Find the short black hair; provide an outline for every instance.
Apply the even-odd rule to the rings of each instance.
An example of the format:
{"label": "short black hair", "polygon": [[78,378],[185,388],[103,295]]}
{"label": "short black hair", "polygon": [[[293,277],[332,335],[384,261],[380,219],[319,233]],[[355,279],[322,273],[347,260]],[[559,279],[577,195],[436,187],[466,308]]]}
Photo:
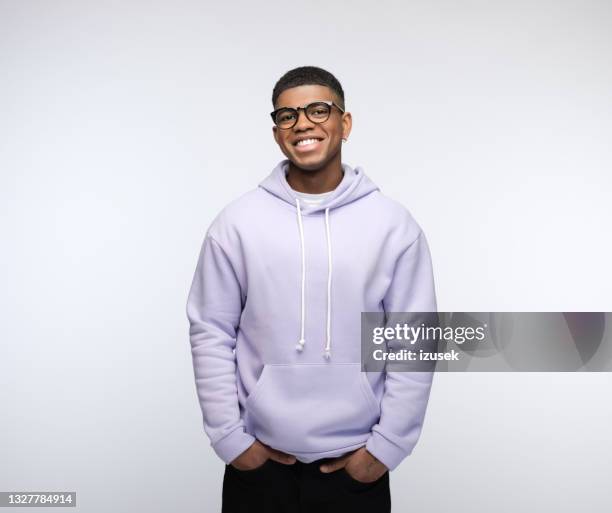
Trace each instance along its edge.
{"label": "short black hair", "polygon": [[319,67],[313,66],[301,66],[293,69],[285,73],[278,81],[274,87],[272,95],[272,104],[276,107],[276,102],[281,93],[287,89],[303,85],[320,85],[329,87],[334,92],[337,97],[339,105],[343,110],[345,109],[344,100],[344,91],[338,79],[331,73]]}

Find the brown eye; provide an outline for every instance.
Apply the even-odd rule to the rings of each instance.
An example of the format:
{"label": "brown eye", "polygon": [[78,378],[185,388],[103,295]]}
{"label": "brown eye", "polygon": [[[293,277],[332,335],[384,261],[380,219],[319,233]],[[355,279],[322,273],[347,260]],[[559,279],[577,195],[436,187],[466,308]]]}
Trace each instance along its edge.
{"label": "brown eye", "polygon": [[330,112],[330,108],[327,104],[323,103],[316,103],[310,105],[307,110],[308,117],[315,121],[322,121],[326,120]]}
{"label": "brown eye", "polygon": [[276,116],[276,124],[281,127],[293,125],[295,118],[295,111],[288,109],[284,109],[286,110],[279,111]]}

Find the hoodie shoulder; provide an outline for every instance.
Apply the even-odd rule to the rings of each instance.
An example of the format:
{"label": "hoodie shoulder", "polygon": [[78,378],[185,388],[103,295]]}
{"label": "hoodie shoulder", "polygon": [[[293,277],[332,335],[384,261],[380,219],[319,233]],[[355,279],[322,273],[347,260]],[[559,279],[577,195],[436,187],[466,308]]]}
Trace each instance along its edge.
{"label": "hoodie shoulder", "polygon": [[396,235],[409,244],[415,241],[419,236],[422,230],[420,226],[410,211],[405,205],[377,190],[370,195],[375,205],[377,219],[383,224],[388,225]]}
{"label": "hoodie shoulder", "polygon": [[238,242],[240,225],[252,215],[254,211],[261,207],[261,195],[258,188],[253,188],[228,203],[213,219],[207,232],[207,236],[212,238],[223,247],[232,247]]}

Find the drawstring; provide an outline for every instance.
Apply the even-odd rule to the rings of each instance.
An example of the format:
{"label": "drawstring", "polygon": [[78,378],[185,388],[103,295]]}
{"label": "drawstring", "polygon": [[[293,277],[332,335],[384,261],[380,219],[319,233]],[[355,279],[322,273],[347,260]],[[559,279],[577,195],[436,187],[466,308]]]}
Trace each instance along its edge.
{"label": "drawstring", "polygon": [[327,337],[324,355],[327,360],[331,357],[331,332],[330,328],[331,316],[331,289],[332,267],[332,259],[331,242],[329,224],[329,208],[325,208],[325,217],[326,233],[328,252],[328,272],[327,295],[327,318],[326,333]]}
{"label": "drawstring", "polygon": [[[329,208],[325,208],[325,223],[328,259],[327,303],[326,326],[326,342],[324,352],[324,357],[328,360],[331,356],[331,293],[332,271],[332,254],[330,230],[329,217]],[[304,235],[303,227],[302,214],[299,198],[296,198],[298,224],[300,237],[302,269],[301,290],[301,323],[300,338],[295,348],[301,352],[305,344],[305,294],[306,272],[306,265]]]}
{"label": "drawstring", "polygon": [[305,265],[305,251],[303,227],[301,209],[299,199],[296,198],[298,222],[300,238],[302,266],[301,289],[301,325],[300,338],[296,347],[297,351],[302,351],[305,344],[305,338],[304,334],[305,330],[305,274],[306,270]]}

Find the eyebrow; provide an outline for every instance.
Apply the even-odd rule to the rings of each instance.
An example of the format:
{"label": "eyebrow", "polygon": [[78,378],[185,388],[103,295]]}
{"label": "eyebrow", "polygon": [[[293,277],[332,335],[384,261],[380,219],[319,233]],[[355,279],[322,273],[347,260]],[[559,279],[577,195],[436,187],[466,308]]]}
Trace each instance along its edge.
{"label": "eyebrow", "polygon": [[303,108],[308,105],[312,103],[320,102],[325,101],[334,101],[332,100],[328,100],[316,99],[303,104],[298,106],[298,107],[283,106],[277,107],[279,108],[274,110],[277,110],[285,108]]}

